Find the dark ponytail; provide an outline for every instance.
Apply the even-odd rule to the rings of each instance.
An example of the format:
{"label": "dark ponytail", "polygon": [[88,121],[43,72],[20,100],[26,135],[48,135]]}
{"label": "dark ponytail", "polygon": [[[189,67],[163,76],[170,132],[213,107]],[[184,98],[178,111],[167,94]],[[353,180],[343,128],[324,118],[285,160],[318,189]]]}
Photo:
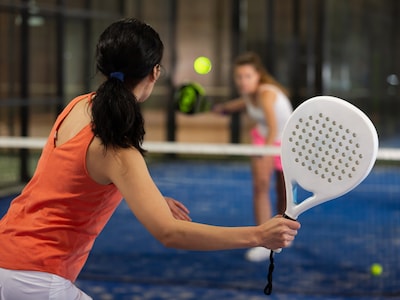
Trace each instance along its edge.
{"label": "dark ponytail", "polygon": [[108,78],[100,85],[92,102],[92,130],[96,136],[100,138],[105,147],[123,148],[134,147],[144,154],[145,150],[141,147],[145,133],[144,122],[139,103],[132,92],[133,88],[144,78],[153,72],[155,66],[160,64],[163,52],[163,45],[157,33],[150,26],[135,19],[124,19],[110,25],[101,35],[96,50],[97,69]]}

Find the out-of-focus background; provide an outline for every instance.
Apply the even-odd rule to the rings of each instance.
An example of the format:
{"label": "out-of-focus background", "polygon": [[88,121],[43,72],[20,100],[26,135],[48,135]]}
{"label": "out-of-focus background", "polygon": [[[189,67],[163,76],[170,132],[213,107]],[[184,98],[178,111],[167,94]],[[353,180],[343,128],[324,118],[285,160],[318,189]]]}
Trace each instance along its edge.
{"label": "out-of-focus background", "polygon": [[[377,127],[381,138],[388,138],[395,134],[399,124],[399,82],[400,4],[395,0],[226,0],[118,0],[114,1],[94,0],[26,0],[14,1],[0,0],[0,135],[15,135],[42,136],[47,133],[56,115],[68,101],[77,95],[94,90],[102,79],[95,71],[94,49],[98,36],[111,22],[123,17],[137,17],[152,25],[160,34],[165,44],[164,76],[157,84],[152,97],[144,104],[144,111],[147,116],[147,140],[161,140],[223,142],[244,142],[247,136],[240,131],[247,125],[246,120],[222,118],[211,115],[187,118],[167,112],[171,100],[171,90],[183,83],[193,81],[203,85],[209,98],[216,102],[227,100],[237,95],[232,84],[232,62],[235,56],[247,50],[255,51],[260,55],[270,72],[289,89],[294,106],[315,95],[326,94],[342,97],[362,108],[372,119]],[[206,75],[198,75],[193,69],[193,60],[200,55],[209,57],[213,64],[212,71]]]}
{"label": "out-of-focus background", "polygon": [[[43,140],[48,134],[57,115],[73,97],[96,89],[103,79],[95,70],[94,50],[99,34],[112,22],[124,17],[136,17],[148,23],[158,31],[165,45],[162,73],[152,95],[143,105],[146,124],[145,142],[168,142],[210,144],[248,144],[252,123],[245,114],[219,116],[210,112],[189,116],[175,111],[174,96],[177,88],[188,82],[196,82],[204,87],[207,98],[214,103],[224,102],[237,96],[232,79],[232,62],[237,55],[250,50],[259,54],[268,70],[288,89],[294,107],[315,95],[331,95],[341,97],[361,108],[373,121],[379,134],[381,150],[400,147],[400,84],[400,2],[395,0],[68,0],[0,0],[0,213],[4,215],[10,202],[33,173]],[[400,298],[399,214],[400,182],[399,176],[400,152],[388,156],[381,155],[371,175],[352,193],[301,216],[302,230],[293,246],[277,256],[276,285],[271,299],[319,300]],[[97,241],[87,264],[78,281],[79,286],[97,299],[261,299],[266,273],[266,263],[249,263],[244,258],[244,250],[205,253],[178,251],[162,248],[134,218],[123,202]],[[230,226],[253,224],[251,197],[251,174],[247,155],[233,157],[222,152],[211,157],[186,155],[148,156],[149,169],[162,192],[183,201],[191,210],[193,219],[201,222]],[[193,70],[193,61],[200,56],[207,56],[212,62],[212,71],[202,76]],[[26,141],[20,147],[6,145],[4,137],[24,137]],[[375,263],[382,267],[382,273],[376,274],[369,268]],[[272,190],[272,202],[277,197]]]}

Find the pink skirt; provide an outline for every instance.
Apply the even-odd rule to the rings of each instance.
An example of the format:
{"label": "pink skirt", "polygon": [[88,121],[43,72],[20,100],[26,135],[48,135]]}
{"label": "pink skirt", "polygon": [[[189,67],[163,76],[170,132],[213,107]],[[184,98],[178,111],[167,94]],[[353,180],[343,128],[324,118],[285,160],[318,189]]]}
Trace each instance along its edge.
{"label": "pink skirt", "polygon": [[[256,146],[261,146],[265,145],[265,138],[266,137],[262,136],[257,127],[256,127],[252,129],[250,133],[251,135],[252,144]],[[273,157],[274,161],[274,168],[277,170],[282,171],[282,166],[281,159],[279,155],[277,155]],[[281,141],[277,141],[272,144],[275,146],[279,146],[281,145]]]}

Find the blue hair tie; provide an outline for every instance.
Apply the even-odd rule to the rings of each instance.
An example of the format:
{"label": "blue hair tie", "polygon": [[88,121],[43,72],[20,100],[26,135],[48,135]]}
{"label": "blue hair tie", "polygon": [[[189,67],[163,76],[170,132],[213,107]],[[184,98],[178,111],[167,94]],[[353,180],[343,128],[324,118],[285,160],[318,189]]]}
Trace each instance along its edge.
{"label": "blue hair tie", "polygon": [[122,82],[124,82],[124,77],[125,77],[123,72],[113,72],[111,73],[110,74],[110,78],[116,78]]}

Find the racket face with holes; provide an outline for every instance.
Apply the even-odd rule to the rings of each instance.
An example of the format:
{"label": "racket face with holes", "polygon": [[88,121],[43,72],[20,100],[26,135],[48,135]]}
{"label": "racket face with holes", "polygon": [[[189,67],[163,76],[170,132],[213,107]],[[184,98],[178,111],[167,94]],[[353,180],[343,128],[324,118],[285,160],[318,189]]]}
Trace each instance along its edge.
{"label": "racket face with holes", "polygon": [[[304,211],[326,201],[339,197],[357,186],[369,173],[375,162],[378,149],[378,139],[376,130],[369,118],[360,110],[353,105],[339,98],[327,96],[319,96],[310,99],[301,104],[292,114],[285,126],[282,139],[281,154],[282,163],[285,179],[287,199],[287,206],[286,215],[295,219]],[[299,203],[298,204],[294,191],[298,185],[314,195]]]}

